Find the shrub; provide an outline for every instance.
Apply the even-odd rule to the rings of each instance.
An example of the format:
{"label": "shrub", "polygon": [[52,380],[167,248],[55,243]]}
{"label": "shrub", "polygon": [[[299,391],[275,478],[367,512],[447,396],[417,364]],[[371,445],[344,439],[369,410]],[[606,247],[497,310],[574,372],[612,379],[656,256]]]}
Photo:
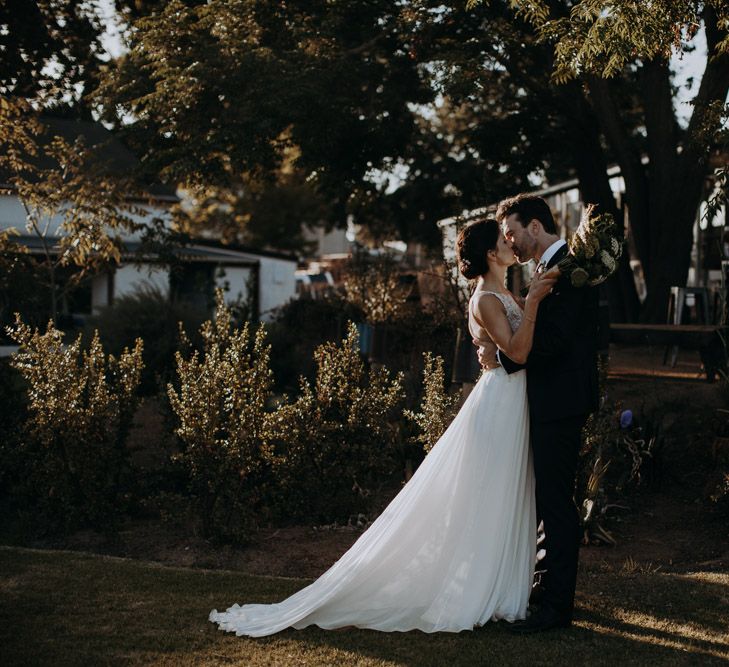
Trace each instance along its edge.
{"label": "shrub", "polygon": [[409,288],[400,284],[397,263],[388,256],[372,257],[363,252],[356,252],[350,261],[343,284],[347,301],[360,310],[369,324],[382,324],[394,321],[401,317],[408,297]]}
{"label": "shrub", "polygon": [[[171,380],[175,371],[175,353],[179,346],[179,327],[181,322],[186,331],[196,331],[209,315],[204,309],[182,301],[173,301],[158,288],[144,283],[134,292],[117,298],[112,305],[105,308],[97,315],[90,319],[90,327],[96,328],[106,349],[116,355],[140,337],[144,342],[144,367],[141,380],[140,392],[144,395],[154,394]],[[196,346],[200,341],[194,340]]]}
{"label": "shrub", "polygon": [[416,413],[410,410],[404,412],[405,417],[415,423],[419,430],[419,434],[415,438],[428,453],[448,427],[457,413],[460,400],[459,395],[449,395],[445,389],[444,360],[439,356],[434,356],[429,352],[424,353],[423,388],[423,395],[420,408],[420,412]]}
{"label": "shrub", "polygon": [[268,336],[272,349],[272,369],[278,390],[282,392],[294,392],[298,391],[300,377],[313,378],[315,373],[314,352],[319,346],[328,341],[341,339],[345,332],[348,320],[359,320],[359,313],[355,308],[336,295],[329,295],[324,298],[313,298],[305,294],[277,309],[275,320],[267,326]]}
{"label": "shrub", "polygon": [[[729,512],[729,410],[722,408],[717,411],[718,420],[715,429],[715,433],[712,445],[712,464],[706,484],[706,494],[709,500],[725,512]],[[727,375],[722,372],[722,378],[724,398],[728,398],[729,379]]]}
{"label": "shrub", "polygon": [[10,357],[2,357],[0,361],[0,404],[2,408],[0,412],[0,500],[12,500],[13,492],[23,480],[25,464],[21,451],[22,437],[22,428],[26,419],[27,409],[27,385],[19,371],[12,366]]}
{"label": "shrub", "polygon": [[[248,322],[241,329],[234,329],[230,310],[225,305],[222,290],[217,291],[215,319],[204,323],[200,330],[203,346],[202,355],[195,350],[187,360],[179,351],[176,356],[178,387],[168,384],[168,396],[177,420],[176,433],[184,449],[178,457],[189,473],[190,487],[199,509],[205,534],[222,540],[243,541],[256,524],[258,511],[263,507],[263,491],[268,481],[274,457],[269,434],[269,419],[265,407],[271,395],[272,375],[269,365],[270,348],[266,343],[262,326],[252,338]],[[187,342],[185,332],[181,331],[182,341]]]}
{"label": "shrub", "polygon": [[388,369],[381,367],[367,372],[359,351],[359,340],[356,326],[350,322],[347,335],[340,346],[330,342],[321,346],[315,351],[316,377],[313,385],[301,378],[301,396],[293,403],[282,406],[274,414],[274,427],[281,455],[278,467],[280,486],[283,496],[279,508],[289,520],[303,519],[324,522],[347,520],[350,516],[367,510],[373,486],[393,472],[392,450],[398,434],[397,425],[390,421],[402,399],[401,375],[391,378]]}
{"label": "shrub", "polygon": [[127,462],[125,442],[138,400],[136,394],[142,368],[142,341],[138,339],[132,351],[124,350],[118,359],[105,353],[96,333],[87,350],[83,351],[81,335],[70,345],[63,345],[63,335],[50,321],[44,334],[24,324],[18,315],[14,328],[8,328],[8,335],[20,345],[11,362],[28,383],[28,417],[23,430],[22,454],[27,466],[25,489],[47,520],[49,527],[69,528],[86,524],[104,528],[118,515],[122,492],[122,478]]}
{"label": "shrub", "polygon": [[622,503],[629,486],[640,484],[644,470],[654,463],[662,445],[663,439],[657,420],[645,414],[640,419],[629,411],[623,410],[619,403],[605,400],[599,410],[590,417],[583,431],[584,445],[582,450],[577,494],[584,532],[583,542],[615,544],[614,538],[603,524],[613,509],[629,509]]}
{"label": "shrub", "polygon": [[50,299],[47,291],[37,288],[41,278],[39,267],[25,247],[15,243],[7,230],[0,233],[0,342],[6,343],[5,333],[8,326],[13,326],[15,312],[20,312],[27,323],[36,326],[46,323],[51,309]]}

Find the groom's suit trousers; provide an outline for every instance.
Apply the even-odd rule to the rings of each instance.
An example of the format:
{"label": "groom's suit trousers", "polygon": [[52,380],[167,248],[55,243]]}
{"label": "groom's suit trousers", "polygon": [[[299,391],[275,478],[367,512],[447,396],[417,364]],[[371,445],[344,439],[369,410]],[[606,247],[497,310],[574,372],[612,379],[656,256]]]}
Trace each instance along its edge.
{"label": "groom's suit trousers", "polygon": [[574,501],[575,480],[581,443],[581,431],[587,416],[579,415],[545,422],[532,420],[530,427],[536,487],[537,520],[544,522],[546,556],[542,564],[546,572],[542,580],[545,590],[544,600],[558,611],[570,617],[573,611],[577,572],[580,535],[579,513]]}

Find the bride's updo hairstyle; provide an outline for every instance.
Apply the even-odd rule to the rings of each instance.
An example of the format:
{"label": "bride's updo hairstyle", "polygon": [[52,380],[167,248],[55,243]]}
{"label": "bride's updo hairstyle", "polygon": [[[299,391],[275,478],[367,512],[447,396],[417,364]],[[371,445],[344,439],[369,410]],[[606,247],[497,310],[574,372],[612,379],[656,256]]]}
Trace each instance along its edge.
{"label": "bride's updo hairstyle", "polygon": [[495,249],[500,233],[500,225],[495,219],[481,218],[468,223],[458,234],[456,245],[456,251],[459,270],[465,278],[471,280],[488,272],[487,251]]}

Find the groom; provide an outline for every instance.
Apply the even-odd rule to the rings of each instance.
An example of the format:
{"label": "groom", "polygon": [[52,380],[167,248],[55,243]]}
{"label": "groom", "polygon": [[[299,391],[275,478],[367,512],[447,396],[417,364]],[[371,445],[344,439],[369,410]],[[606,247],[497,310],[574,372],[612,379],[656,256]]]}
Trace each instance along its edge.
{"label": "groom", "polygon": [[[537,519],[544,523],[546,556],[544,560],[543,595],[538,610],[512,629],[520,634],[570,626],[573,612],[580,536],[579,515],[574,500],[575,484],[582,429],[589,414],[598,408],[597,338],[598,294],[594,288],[576,288],[563,276],[540,305],[536,321],[533,346],[526,363],[531,440],[536,486]],[[527,194],[521,194],[504,200],[499,204],[496,215],[506,239],[520,263],[537,260],[537,272],[548,270],[567,254],[567,244],[558,237],[552,213],[543,198]],[[524,368],[500,353],[500,362],[508,374]]]}

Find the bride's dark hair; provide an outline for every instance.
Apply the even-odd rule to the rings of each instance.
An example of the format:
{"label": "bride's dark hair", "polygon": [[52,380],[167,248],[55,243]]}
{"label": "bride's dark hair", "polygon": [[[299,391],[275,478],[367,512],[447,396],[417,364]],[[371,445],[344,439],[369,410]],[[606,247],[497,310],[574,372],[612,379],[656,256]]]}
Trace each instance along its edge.
{"label": "bride's dark hair", "polygon": [[459,270],[467,280],[474,279],[488,272],[487,252],[495,248],[500,234],[500,226],[496,220],[488,218],[481,218],[468,223],[458,234],[456,245],[456,251]]}

